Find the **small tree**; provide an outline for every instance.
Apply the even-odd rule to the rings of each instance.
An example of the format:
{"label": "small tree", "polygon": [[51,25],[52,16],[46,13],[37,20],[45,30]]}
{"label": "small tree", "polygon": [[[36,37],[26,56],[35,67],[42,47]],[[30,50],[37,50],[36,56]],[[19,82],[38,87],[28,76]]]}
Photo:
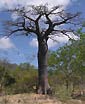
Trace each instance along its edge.
{"label": "small tree", "polygon": [[[79,86],[79,85],[84,87],[85,81],[84,82],[85,78],[84,76],[85,74],[85,67],[84,69],[85,65],[84,63],[85,57],[84,58],[85,52],[85,33],[80,32],[80,34],[78,29],[78,32],[80,35],[80,39],[75,41],[73,40],[70,45],[66,45],[58,50],[53,52],[50,52],[49,59],[48,63],[50,64],[48,65],[54,69],[55,68],[54,72],[56,73],[57,72],[61,72],[59,73],[58,73],[60,77],[62,75],[64,76],[60,78],[62,78],[62,81],[65,81],[66,88],[68,89],[70,85],[73,85],[73,92],[76,85]],[[58,76],[57,74],[56,75]]]}
{"label": "small tree", "polygon": [[0,66],[0,90],[2,91],[6,90],[4,88],[13,84],[16,82],[14,76],[13,78],[10,74],[10,71],[3,66],[4,67]]}
{"label": "small tree", "polygon": [[[63,7],[59,6],[56,6],[49,9],[47,5],[34,6],[33,4],[33,6],[23,7],[16,8],[11,10],[8,10],[8,12],[15,13],[13,14],[17,15],[17,19],[14,21],[10,20],[5,22],[6,27],[5,29],[9,36],[16,33],[21,35],[22,34],[27,36],[33,34],[35,34],[37,38],[38,44],[38,89],[38,93],[45,94],[49,93],[50,87],[49,83],[48,82],[48,73],[47,69],[48,65],[47,66],[48,50],[48,46],[47,42],[49,38],[51,38],[52,35],[57,36],[55,35],[59,35],[61,36],[65,35],[69,37],[68,33],[73,32],[73,30],[69,28],[70,29],[64,29],[62,25],[67,24],[65,25],[72,24],[73,24],[73,20],[80,14],[76,13],[77,14],[66,13],[65,11],[61,9]],[[58,27],[61,26],[62,28],[62,29]],[[76,19],[75,22],[76,23],[77,23]]]}

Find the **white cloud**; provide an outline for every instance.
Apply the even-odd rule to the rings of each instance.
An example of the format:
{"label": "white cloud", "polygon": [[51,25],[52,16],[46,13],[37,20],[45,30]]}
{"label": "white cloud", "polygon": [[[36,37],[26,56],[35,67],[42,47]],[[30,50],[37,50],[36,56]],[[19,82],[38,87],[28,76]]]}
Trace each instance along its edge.
{"label": "white cloud", "polygon": [[62,5],[67,6],[70,2],[70,0],[27,0],[27,4],[33,4],[36,5],[49,3],[47,4],[51,6],[58,5]]}
{"label": "white cloud", "polygon": [[38,43],[36,38],[33,38],[29,43],[29,45],[34,47],[38,47]]}
{"label": "white cloud", "polygon": [[[53,37],[49,38],[48,43],[48,47],[49,49],[56,46],[69,42],[67,41],[69,40],[67,36],[60,37],[58,36],[51,36]],[[33,38],[32,41],[29,42],[30,45],[34,47],[38,47],[38,43],[36,38]],[[52,38],[52,39],[51,40],[51,38]]]}
{"label": "white cloud", "polygon": [[17,4],[23,5],[27,6],[25,5],[33,5],[46,4],[47,3],[51,6],[58,5],[62,5],[66,7],[71,1],[72,0],[1,0],[0,3],[0,7],[4,7],[7,8],[5,7],[12,8],[16,6],[17,6]]}
{"label": "white cloud", "polygon": [[[5,8],[9,8],[8,9],[17,7],[18,6],[25,6],[26,8],[27,9],[28,9],[28,5],[38,5],[43,4],[43,5],[47,3],[49,7],[52,7],[58,5],[63,5],[63,8],[66,8],[71,2],[71,0],[1,0],[0,3],[0,8],[1,10]],[[17,19],[17,14],[15,13],[12,14],[12,19],[15,20]]]}
{"label": "white cloud", "polygon": [[69,39],[68,38],[67,36],[61,36],[63,37],[56,36],[51,37],[52,39],[49,38],[48,43],[48,45],[49,49],[50,48],[61,45],[62,44],[67,43]]}
{"label": "white cloud", "polygon": [[1,38],[0,39],[0,49],[5,49],[3,50],[8,49],[15,48],[14,44],[13,44],[9,38],[3,37]]}

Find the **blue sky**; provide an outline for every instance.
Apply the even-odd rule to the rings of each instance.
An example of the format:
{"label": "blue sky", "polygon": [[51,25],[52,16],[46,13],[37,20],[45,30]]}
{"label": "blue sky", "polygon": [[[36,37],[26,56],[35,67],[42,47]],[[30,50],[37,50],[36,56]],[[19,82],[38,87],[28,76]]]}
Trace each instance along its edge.
{"label": "blue sky", "polygon": [[[26,37],[28,36],[12,36],[8,38],[5,37],[1,35],[0,38],[0,58],[3,59],[3,58],[8,60],[9,62],[13,63],[17,63],[17,64],[25,62],[29,62],[34,65],[37,66],[37,42],[35,37],[33,38],[32,36]],[[63,3],[64,7],[62,8],[67,9],[72,12],[76,12],[77,11],[82,12],[82,15],[84,18],[85,14],[85,0],[55,0],[57,1],[53,0],[33,0],[29,1],[31,0],[0,0],[1,4],[0,5],[0,33],[3,33],[3,28],[1,22],[2,20],[11,19],[15,19],[14,14],[13,17],[7,14],[2,12],[1,9],[2,11],[5,7],[6,9],[5,4],[9,7],[6,8],[13,8],[11,7],[16,6],[17,2],[18,1],[19,4],[20,2],[20,5],[24,5],[28,3],[29,4],[35,4],[35,5],[48,2],[51,7],[51,5],[53,6],[54,4],[58,4],[62,5]],[[68,41],[68,38],[66,37],[62,37],[64,38],[58,38],[59,42],[57,43],[56,43],[51,40],[48,41],[49,47],[50,50],[54,50],[59,48],[61,46]]]}

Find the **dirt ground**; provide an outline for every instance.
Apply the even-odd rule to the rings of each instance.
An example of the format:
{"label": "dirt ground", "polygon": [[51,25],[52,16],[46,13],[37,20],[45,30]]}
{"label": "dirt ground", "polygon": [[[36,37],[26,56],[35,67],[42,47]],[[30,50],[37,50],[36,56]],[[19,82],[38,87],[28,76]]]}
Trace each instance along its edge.
{"label": "dirt ground", "polygon": [[85,101],[77,100],[73,99],[75,100],[70,100],[66,102],[63,102],[59,101],[55,98],[50,97],[45,95],[33,94],[15,94],[17,95],[13,95],[1,96],[0,99],[0,104],[85,104]]}

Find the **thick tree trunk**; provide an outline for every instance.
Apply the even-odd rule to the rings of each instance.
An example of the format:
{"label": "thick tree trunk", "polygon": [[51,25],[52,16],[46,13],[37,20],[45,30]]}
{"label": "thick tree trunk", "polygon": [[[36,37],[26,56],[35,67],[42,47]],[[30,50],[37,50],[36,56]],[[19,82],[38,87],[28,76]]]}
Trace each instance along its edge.
{"label": "thick tree trunk", "polygon": [[48,81],[48,76],[47,63],[48,51],[48,47],[47,42],[44,38],[43,40],[38,40],[38,93],[41,94],[48,94],[50,89],[50,87]]}

